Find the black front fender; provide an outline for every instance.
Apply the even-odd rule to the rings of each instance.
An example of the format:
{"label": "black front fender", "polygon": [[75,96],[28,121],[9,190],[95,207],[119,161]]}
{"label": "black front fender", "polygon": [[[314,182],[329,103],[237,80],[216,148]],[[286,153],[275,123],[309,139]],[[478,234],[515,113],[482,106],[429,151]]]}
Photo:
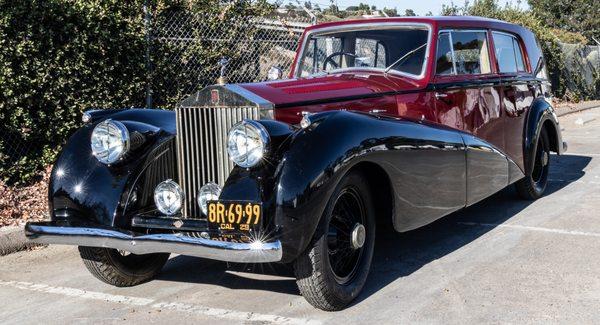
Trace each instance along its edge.
{"label": "black front fender", "polygon": [[[291,260],[306,248],[313,238],[315,231],[328,202],[339,181],[353,167],[365,162],[376,164],[384,170],[392,192],[393,223],[396,230],[404,231],[416,228],[465,206],[465,148],[461,133],[442,126],[416,121],[344,111],[336,111],[317,114],[311,117],[315,122],[309,127],[296,133],[281,156],[281,164],[277,168],[277,180],[274,185],[275,205],[275,224],[280,227],[285,260]],[[439,196],[432,197],[431,192],[434,187]]]}
{"label": "black front fender", "polygon": [[[107,226],[128,227],[129,221],[122,218],[128,202],[132,187],[139,181],[138,176],[147,166],[148,161],[153,159],[157,149],[172,140],[175,134],[175,118],[173,112],[160,110],[131,109],[127,110],[116,111],[112,114],[103,114],[101,118],[94,119],[92,123],[88,123],[74,133],[66,143],[54,165],[49,184],[49,202],[52,219],[83,219]],[[108,118],[125,123],[131,135],[135,133],[144,141],[136,148],[126,155],[123,161],[118,162],[111,166],[101,163],[93,156],[90,146],[90,137],[95,125]],[[175,178],[175,168],[170,172]]]}

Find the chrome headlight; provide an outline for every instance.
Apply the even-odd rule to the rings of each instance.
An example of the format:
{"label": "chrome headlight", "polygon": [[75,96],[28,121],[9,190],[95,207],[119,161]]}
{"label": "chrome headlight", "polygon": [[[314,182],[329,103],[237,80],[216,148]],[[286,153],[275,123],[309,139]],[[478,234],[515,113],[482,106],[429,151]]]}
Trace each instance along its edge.
{"label": "chrome headlight", "polygon": [[91,149],[94,156],[101,162],[105,164],[111,164],[121,159],[129,150],[130,142],[129,132],[123,123],[109,119],[97,124],[92,133],[91,138]]}
{"label": "chrome headlight", "polygon": [[181,209],[183,202],[184,198],[184,194],[179,185],[175,182],[169,179],[160,183],[155,189],[154,194],[154,198],[155,204],[158,210],[162,213],[166,215],[173,215],[177,213]]}
{"label": "chrome headlight", "polygon": [[235,162],[238,166],[246,168],[254,166],[260,162],[267,152],[269,141],[269,136],[267,130],[258,122],[251,120],[245,120],[238,123],[231,128],[228,135],[227,148],[230,159]]}

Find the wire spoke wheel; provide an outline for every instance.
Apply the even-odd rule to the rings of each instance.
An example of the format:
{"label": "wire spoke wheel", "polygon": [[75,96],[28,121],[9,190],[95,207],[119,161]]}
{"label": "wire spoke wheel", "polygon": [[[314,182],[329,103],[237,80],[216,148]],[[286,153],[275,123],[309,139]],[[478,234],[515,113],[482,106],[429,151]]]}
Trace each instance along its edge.
{"label": "wire spoke wheel", "polygon": [[548,175],[548,169],[550,154],[549,149],[549,145],[547,137],[541,137],[537,147],[534,163],[534,167],[532,173],[532,179],[537,186],[541,185],[541,184],[546,182]]}
{"label": "wire spoke wheel", "polygon": [[517,191],[520,197],[527,200],[534,200],[539,198],[543,195],[548,183],[550,160],[550,139],[545,129],[542,129],[538,138],[537,141],[534,152],[530,154],[529,158],[531,169],[525,177],[515,183]]}
{"label": "wire spoke wheel", "polygon": [[302,295],[314,306],[323,310],[333,311],[342,309],[358,296],[365,284],[370,268],[374,250],[375,236],[375,211],[370,187],[365,177],[359,172],[350,172],[342,178],[329,198],[327,205],[320,220],[312,242],[303,253],[299,255],[294,264],[294,270],[298,287]]}
{"label": "wire spoke wheel", "polygon": [[327,240],[328,254],[332,271],[338,283],[344,284],[351,280],[354,275],[363,251],[362,245],[359,247],[353,244],[352,235],[357,225],[363,225],[365,222],[365,215],[364,204],[356,189],[352,188],[345,188],[339,195],[335,203],[331,219],[329,225]]}

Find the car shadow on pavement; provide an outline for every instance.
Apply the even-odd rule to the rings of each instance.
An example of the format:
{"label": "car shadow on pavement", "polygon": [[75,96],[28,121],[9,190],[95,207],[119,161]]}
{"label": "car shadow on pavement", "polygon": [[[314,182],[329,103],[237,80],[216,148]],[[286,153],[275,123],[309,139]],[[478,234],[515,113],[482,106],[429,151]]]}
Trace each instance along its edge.
{"label": "car shadow on pavement", "polygon": [[[449,215],[429,225],[404,233],[398,233],[387,227],[378,228],[373,264],[370,275],[363,291],[354,304],[359,303],[397,279],[411,274],[429,263],[461,248],[493,229],[495,225],[503,223],[530,205],[533,202],[519,199],[513,185],[472,206]],[[290,265],[274,264],[236,264],[219,262],[184,256],[176,256],[168,262],[158,280],[181,282],[211,284],[232,289],[249,289],[269,291],[291,294],[299,294]],[[590,157],[584,156],[568,155],[559,157],[552,155],[551,162],[550,180],[545,195],[549,195],[560,190],[585,175],[584,169],[591,161]],[[460,222],[473,222],[489,224],[491,226],[481,227],[464,225]]]}
{"label": "car shadow on pavement", "polygon": [[[468,244],[495,228],[493,225],[498,225],[504,223],[534,202],[520,199],[513,185],[474,205],[451,214],[435,222],[415,230],[404,233],[398,233],[390,229],[379,231],[376,243],[376,249],[370,276],[363,291],[354,304],[359,303],[397,279],[411,274],[425,265],[455,251]],[[551,160],[551,168],[549,176],[549,182],[545,192],[545,196],[551,195],[583,177],[585,173],[584,169],[591,162],[591,157],[571,155],[560,156],[552,155]],[[460,222],[471,222],[486,224],[486,227],[465,225]]]}
{"label": "car shadow on pavement", "polygon": [[228,263],[193,257],[179,255],[171,258],[160,274],[156,279],[166,281],[208,284],[225,287],[231,289],[260,290],[299,295],[292,269],[289,265],[277,263],[253,264]]}

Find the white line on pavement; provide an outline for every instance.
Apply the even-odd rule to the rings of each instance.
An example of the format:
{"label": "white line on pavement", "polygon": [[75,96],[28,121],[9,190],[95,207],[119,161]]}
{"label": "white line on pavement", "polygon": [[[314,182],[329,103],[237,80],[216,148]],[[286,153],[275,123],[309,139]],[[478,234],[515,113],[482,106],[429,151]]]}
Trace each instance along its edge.
{"label": "white line on pavement", "polygon": [[552,178],[548,180],[551,182],[561,182],[576,183],[589,184],[593,184],[597,185],[600,184],[600,182],[590,181],[578,179],[574,180],[556,179]]}
{"label": "white line on pavement", "polygon": [[157,301],[153,299],[116,295],[99,292],[88,291],[74,288],[49,286],[49,285],[15,281],[6,281],[0,280],[0,286],[6,286],[24,290],[46,293],[55,294],[72,297],[112,302],[137,306],[146,306],[179,312],[185,312],[207,317],[213,317],[235,321],[254,321],[267,323],[286,324],[321,324],[321,322],[313,320],[296,318],[291,318],[277,315],[263,314],[208,307],[192,304],[173,302]]}
{"label": "white line on pavement", "polygon": [[497,227],[502,228],[508,228],[522,230],[535,231],[568,235],[582,236],[593,237],[600,237],[600,233],[584,232],[580,231],[576,231],[557,229],[539,227],[527,226],[508,224],[497,224],[487,223],[465,222],[458,222],[458,224],[466,225],[471,226],[475,226],[495,228]]}
{"label": "white line on pavement", "polygon": [[600,153],[587,153],[571,152],[569,151],[566,153],[562,155],[571,156],[600,156]]}

